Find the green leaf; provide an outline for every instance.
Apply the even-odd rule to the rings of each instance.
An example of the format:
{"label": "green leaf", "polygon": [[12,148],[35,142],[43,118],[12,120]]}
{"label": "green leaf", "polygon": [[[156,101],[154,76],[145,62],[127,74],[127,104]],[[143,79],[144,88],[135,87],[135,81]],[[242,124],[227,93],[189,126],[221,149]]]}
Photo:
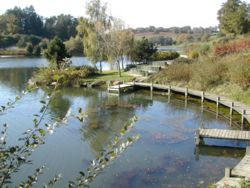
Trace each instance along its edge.
{"label": "green leaf", "polygon": [[46,104],[46,101],[42,100],[41,99],[40,103],[45,104]]}
{"label": "green leaf", "polygon": [[128,142],[133,142],[133,138],[129,137],[127,138]]}
{"label": "green leaf", "polygon": [[34,124],[37,125],[38,121],[36,118],[34,119],[33,120]]}
{"label": "green leaf", "polygon": [[40,132],[41,136],[45,136],[46,135],[46,131],[42,129],[39,129],[39,134]]}
{"label": "green leaf", "polygon": [[15,100],[20,100],[22,98],[20,96],[16,96]]}
{"label": "green leaf", "polygon": [[79,173],[83,176],[85,176],[85,173],[81,171]]}
{"label": "green leaf", "polygon": [[78,111],[80,113],[82,113],[82,108],[79,108]]}
{"label": "green leaf", "polygon": [[53,80],[57,81],[58,80],[60,79],[60,76],[56,74],[56,75],[53,76]]}

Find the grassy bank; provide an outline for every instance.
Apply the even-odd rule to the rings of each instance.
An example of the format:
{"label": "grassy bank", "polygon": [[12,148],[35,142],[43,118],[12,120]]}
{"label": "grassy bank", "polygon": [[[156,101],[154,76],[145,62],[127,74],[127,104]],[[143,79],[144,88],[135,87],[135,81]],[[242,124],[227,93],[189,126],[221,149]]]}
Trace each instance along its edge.
{"label": "grassy bank", "polygon": [[247,36],[239,36],[241,37],[228,40],[217,40],[217,42],[210,43],[209,51],[204,53],[202,46],[199,48],[196,46],[195,50],[193,46],[187,47],[187,51],[195,51],[196,56],[191,56],[192,61],[186,62],[176,61],[166,69],[163,70],[157,74],[151,77],[146,81],[153,81],[154,83],[175,85],[177,86],[188,87],[194,89],[201,90],[226,96],[245,103],[250,104],[250,38]]}
{"label": "grassy bank", "polygon": [[5,50],[1,49],[0,52],[0,56],[28,56],[29,55],[26,50],[22,49],[14,50],[6,50],[8,49]]}

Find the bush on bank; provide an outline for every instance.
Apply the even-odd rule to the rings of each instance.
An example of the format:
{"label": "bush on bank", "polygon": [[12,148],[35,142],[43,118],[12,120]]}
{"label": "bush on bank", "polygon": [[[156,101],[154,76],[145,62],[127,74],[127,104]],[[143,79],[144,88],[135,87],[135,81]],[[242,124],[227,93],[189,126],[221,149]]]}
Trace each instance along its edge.
{"label": "bush on bank", "polygon": [[170,51],[158,51],[160,52],[156,52],[153,56],[153,61],[157,61],[172,60],[178,58],[180,55],[178,52]]}
{"label": "bush on bank", "polygon": [[96,73],[96,69],[92,67],[88,66],[83,66],[81,67],[70,67],[65,69],[47,68],[41,69],[33,76],[32,81],[31,80],[32,85],[41,86],[51,86],[56,83],[57,83],[59,87],[79,87],[85,84],[86,83],[86,79],[95,74]]}

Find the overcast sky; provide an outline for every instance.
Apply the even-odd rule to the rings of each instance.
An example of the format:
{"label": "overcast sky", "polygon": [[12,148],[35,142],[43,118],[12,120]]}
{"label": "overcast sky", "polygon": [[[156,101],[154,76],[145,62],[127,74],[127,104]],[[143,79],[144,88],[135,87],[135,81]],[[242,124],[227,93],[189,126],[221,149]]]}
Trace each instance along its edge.
{"label": "overcast sky", "polygon": [[[158,27],[163,26],[161,27],[184,26],[189,25],[193,27],[198,27],[200,26],[205,27],[218,25],[217,16],[217,12],[221,7],[221,5],[227,0],[103,0],[102,2],[108,2],[109,12],[114,16],[123,19],[127,25],[134,28],[137,27],[144,27],[152,25]],[[15,6],[23,7],[33,5],[37,13],[45,17],[61,14],[61,13],[70,14],[76,17],[85,16],[85,7],[87,0],[0,0],[1,3],[0,8],[0,14],[4,13],[6,10]],[[250,0],[245,1],[250,4]]]}

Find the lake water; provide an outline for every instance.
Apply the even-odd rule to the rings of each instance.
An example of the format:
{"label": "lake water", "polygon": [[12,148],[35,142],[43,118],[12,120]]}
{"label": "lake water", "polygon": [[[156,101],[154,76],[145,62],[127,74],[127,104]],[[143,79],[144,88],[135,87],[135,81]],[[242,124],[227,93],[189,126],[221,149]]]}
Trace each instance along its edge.
{"label": "lake water", "polygon": [[[232,167],[238,163],[244,155],[244,149],[233,149],[229,147],[215,147],[214,145],[243,147],[246,143],[231,141],[205,140],[208,145],[196,148],[194,137],[196,129],[202,125],[209,128],[220,128],[237,129],[237,122],[230,123],[229,119],[221,115],[216,118],[216,114],[211,109],[212,104],[205,104],[203,113],[200,105],[199,100],[190,100],[185,104],[182,96],[172,95],[170,99],[166,96],[155,94],[152,99],[149,91],[139,90],[133,93],[124,94],[120,96],[109,95],[106,90],[78,88],[66,88],[57,92],[50,104],[43,123],[50,123],[64,116],[70,108],[75,115],[80,106],[88,114],[88,118],[82,123],[74,118],[70,118],[67,124],[63,124],[56,128],[54,134],[46,136],[45,143],[37,148],[30,157],[32,164],[25,164],[21,166],[18,172],[12,174],[12,184],[8,187],[14,187],[34,173],[35,169],[43,165],[47,167],[39,178],[36,187],[40,187],[55,175],[61,173],[63,177],[54,187],[68,187],[67,182],[76,178],[80,171],[85,171],[91,160],[95,159],[98,155],[120,131],[124,124],[135,115],[139,118],[130,134],[140,134],[141,138],[124,152],[121,156],[113,161],[89,186],[94,188],[109,187],[125,188],[150,187],[172,187],[176,188],[197,187],[205,187],[223,177],[225,167]],[[6,104],[9,99],[14,99],[16,95],[20,95],[28,80],[37,68],[47,64],[44,59],[25,59],[0,59],[0,105]],[[40,89],[26,95],[10,109],[0,115],[0,124],[9,123],[7,144],[12,145],[19,144],[18,140],[26,130],[33,127],[33,114],[38,114],[42,106],[39,101],[47,97],[47,92]],[[78,62],[88,63],[85,58],[76,58]]]}

